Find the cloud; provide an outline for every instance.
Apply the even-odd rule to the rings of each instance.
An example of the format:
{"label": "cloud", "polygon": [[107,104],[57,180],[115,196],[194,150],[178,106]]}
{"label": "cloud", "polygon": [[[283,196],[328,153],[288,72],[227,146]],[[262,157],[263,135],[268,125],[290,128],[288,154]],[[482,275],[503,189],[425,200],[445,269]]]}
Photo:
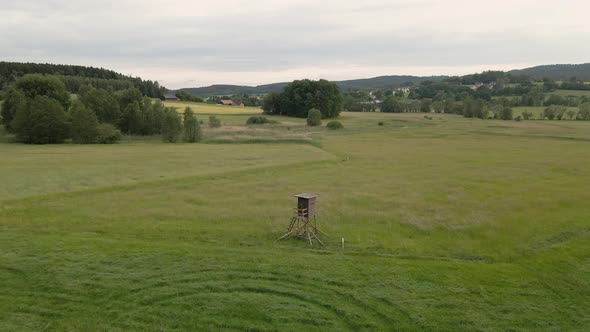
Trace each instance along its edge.
{"label": "cloud", "polygon": [[8,60],[80,64],[107,67],[158,81],[169,87],[223,83],[259,84],[320,75],[327,78],[351,78],[392,74],[456,74],[477,68],[509,68],[513,65],[528,65],[550,63],[585,62],[590,54],[590,45],[584,42],[590,32],[584,16],[590,6],[585,0],[565,0],[560,2],[531,0],[482,2],[462,0],[433,1],[429,0],[370,0],[362,1],[261,0],[175,1],[131,0],[109,1],[29,0],[2,4],[0,30],[11,32],[0,34],[0,58]]}

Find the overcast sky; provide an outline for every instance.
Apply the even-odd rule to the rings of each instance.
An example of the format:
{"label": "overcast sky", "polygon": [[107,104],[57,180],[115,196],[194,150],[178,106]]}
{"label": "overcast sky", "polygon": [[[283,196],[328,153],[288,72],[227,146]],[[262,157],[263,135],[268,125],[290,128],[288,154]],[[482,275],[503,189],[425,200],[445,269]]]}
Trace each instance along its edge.
{"label": "overcast sky", "polygon": [[41,62],[98,66],[157,81],[169,88],[190,87],[221,83],[253,85],[304,78],[348,79],[397,74],[429,75],[444,74],[465,74],[486,69],[512,69],[541,64],[590,62],[590,0],[487,0],[361,0],[218,0],[214,1],[182,0],[163,1],[147,0],[108,0],[98,1],[46,0],[0,0],[0,59],[8,61]]}

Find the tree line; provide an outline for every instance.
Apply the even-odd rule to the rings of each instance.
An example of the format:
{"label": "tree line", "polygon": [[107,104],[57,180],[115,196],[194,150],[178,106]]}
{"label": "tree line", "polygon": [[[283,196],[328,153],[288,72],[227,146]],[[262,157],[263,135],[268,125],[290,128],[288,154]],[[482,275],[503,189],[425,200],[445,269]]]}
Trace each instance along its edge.
{"label": "tree line", "polygon": [[19,78],[25,75],[32,74],[41,74],[54,76],[63,81],[67,90],[71,93],[76,93],[82,85],[90,85],[96,88],[109,89],[117,91],[135,87],[144,95],[155,98],[161,98],[166,89],[159,85],[158,81],[143,80],[138,77],[133,77],[124,75],[111,70],[100,68],[83,66],[29,63],[6,62],[0,61],[0,90],[15,82]]}
{"label": "tree line", "polygon": [[[514,116],[512,107],[509,101],[504,99],[500,99],[489,101],[469,96],[462,100],[446,99],[442,98],[415,100],[392,95],[387,97],[380,106],[381,112],[392,113],[409,113],[413,112],[436,113],[445,113],[461,115],[467,118],[494,119],[509,120],[530,120],[533,116],[532,112],[525,111],[520,115]],[[579,112],[561,105],[549,105],[543,110],[539,116],[540,119],[557,120],[563,120],[567,119],[574,120],[590,120],[590,101],[586,101],[578,106]]]}
{"label": "tree line", "polygon": [[201,137],[200,125],[191,109],[186,108],[183,120],[175,109],[165,107],[162,102],[143,95],[140,90],[134,87],[116,92],[87,85],[82,86],[78,92],[78,98],[72,100],[62,81],[53,76],[35,75],[26,75],[16,80],[8,89],[1,112],[2,123],[8,131],[15,134],[17,140],[25,143],[42,144],[61,143],[70,138],[76,143],[113,143],[119,140],[122,134],[135,135],[161,135],[166,142],[177,142],[181,137],[188,142],[197,142]]}
{"label": "tree line", "polygon": [[[564,82],[557,82],[548,78],[535,82],[523,75],[514,75],[498,71],[491,71],[460,77],[452,77],[440,82],[424,81],[418,86],[411,87],[409,91],[402,89],[392,89],[368,91],[358,90],[352,90],[344,93],[344,110],[368,112],[380,111],[385,112],[429,112],[458,114],[467,117],[507,119],[513,119],[511,108],[523,106],[545,107],[544,111],[538,116],[542,119],[571,119],[586,120],[585,105],[590,102],[590,96],[572,95],[565,96],[555,93],[556,89],[579,88],[589,86],[573,78]],[[525,112],[514,119],[529,119],[533,116]],[[566,107],[578,107],[581,112],[576,112]],[[475,85],[476,81],[481,85]]]}

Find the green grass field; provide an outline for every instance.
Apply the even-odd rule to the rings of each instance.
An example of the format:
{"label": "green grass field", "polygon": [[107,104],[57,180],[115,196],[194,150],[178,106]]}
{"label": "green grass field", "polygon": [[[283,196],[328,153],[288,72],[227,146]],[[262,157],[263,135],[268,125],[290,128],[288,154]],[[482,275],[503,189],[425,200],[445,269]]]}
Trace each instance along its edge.
{"label": "green grass field", "polygon": [[[425,120],[422,114],[343,113],[344,130],[308,129],[303,119],[276,118],[281,124],[257,127],[243,127],[248,115],[221,115],[225,127],[208,130],[206,144],[176,144],[129,140],[113,146],[32,146],[0,142],[0,331],[250,330],[255,331],[399,330],[408,331],[586,331],[590,329],[590,140],[590,122],[575,121],[504,121],[469,119],[451,115],[433,115],[433,120]],[[292,195],[301,192],[319,193],[318,223],[325,232],[326,247],[311,247],[296,239],[276,241],[285,231],[296,203]]]}
{"label": "green grass field", "polygon": [[583,96],[590,97],[590,91],[586,90],[556,90],[556,91],[549,94],[556,94],[564,97],[571,96],[581,97]]}

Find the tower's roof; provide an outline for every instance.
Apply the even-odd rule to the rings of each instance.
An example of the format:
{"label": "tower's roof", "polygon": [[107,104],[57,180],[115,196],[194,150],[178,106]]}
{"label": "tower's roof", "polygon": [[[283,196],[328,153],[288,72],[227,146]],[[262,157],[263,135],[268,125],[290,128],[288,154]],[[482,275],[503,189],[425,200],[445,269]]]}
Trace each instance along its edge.
{"label": "tower's roof", "polygon": [[296,197],[305,199],[309,199],[318,197],[318,195],[310,193],[301,193],[293,196]]}

